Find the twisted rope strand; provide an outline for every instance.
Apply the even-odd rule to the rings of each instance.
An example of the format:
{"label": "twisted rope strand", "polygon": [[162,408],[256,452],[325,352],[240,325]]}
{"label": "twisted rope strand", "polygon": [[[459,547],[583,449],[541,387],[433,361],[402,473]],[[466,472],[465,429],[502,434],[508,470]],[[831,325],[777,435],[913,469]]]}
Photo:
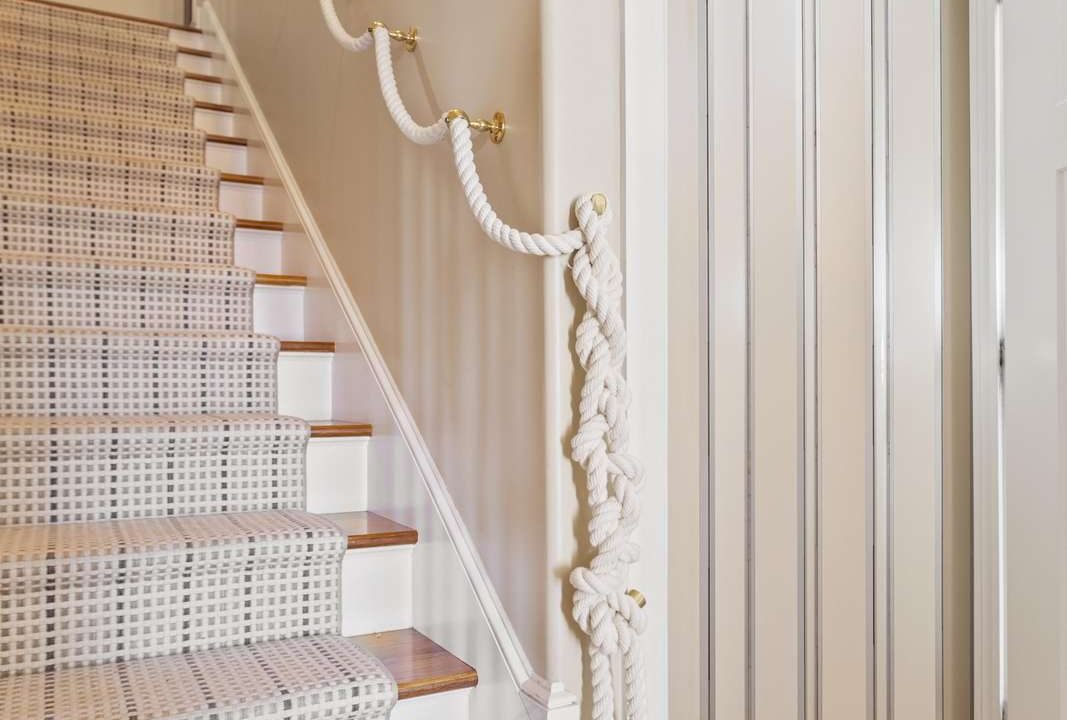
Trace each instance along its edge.
{"label": "twisted rope strand", "polygon": [[573,279],[587,306],[577,329],[575,350],[585,375],[578,410],[578,427],[571,444],[571,458],[585,470],[591,518],[587,530],[595,553],[588,566],[575,567],[569,578],[574,590],[573,618],[589,639],[588,651],[592,681],[593,720],[614,720],[615,687],[611,657],[621,653],[626,720],[645,720],[647,713],[644,661],[638,638],[647,628],[647,616],[639,603],[626,592],[627,569],[640,558],[639,548],[633,538],[640,516],[640,495],[644,482],[644,471],[638,460],[628,453],[630,391],[622,370],[626,349],[626,330],[622,312],[623,274],[606,235],[612,218],[610,211],[596,212],[592,195],[583,195],[574,204],[579,228],[555,235],[522,232],[502,221],[491,206],[477,173],[469,121],[463,115],[448,122],[443,116],[430,126],[419,126],[407,110],[397,88],[388,31],[381,26],[354,39],[342,27],[331,0],[319,0],[332,35],[346,48],[358,52],[374,46],[380,88],[390,115],[403,134],[415,143],[429,145],[450,137],[456,169],[465,198],[478,224],[490,239],[515,252],[539,256],[560,256],[573,253],[570,265]]}

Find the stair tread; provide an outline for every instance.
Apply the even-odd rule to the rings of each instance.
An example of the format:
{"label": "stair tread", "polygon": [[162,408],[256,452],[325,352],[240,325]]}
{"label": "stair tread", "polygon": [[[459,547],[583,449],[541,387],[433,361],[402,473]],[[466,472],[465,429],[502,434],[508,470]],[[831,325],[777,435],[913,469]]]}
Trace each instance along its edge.
{"label": "stair tread", "polygon": [[199,100],[195,100],[193,104],[195,109],[209,110],[213,111],[222,112],[233,113],[235,110],[234,106],[225,104],[215,103]]}
{"label": "stair tread", "polygon": [[418,542],[418,531],[413,528],[403,525],[376,513],[365,511],[354,511],[339,513],[329,513],[321,515],[336,525],[348,536],[348,549],[356,549],[405,545],[412,545]]}
{"label": "stair tread", "polygon": [[311,438],[350,437],[369,437],[373,435],[373,424],[341,420],[311,420]]}
{"label": "stair tread", "polygon": [[222,172],[218,174],[220,182],[226,182],[242,184],[259,185],[266,185],[266,179],[262,176],[237,173]]}
{"label": "stair tread", "polygon": [[206,142],[220,144],[225,144],[239,146],[247,146],[249,141],[245,138],[208,133],[205,137]]}
{"label": "stair tread", "polygon": [[35,4],[71,11],[78,14],[101,16],[129,22],[160,27],[198,34],[203,34],[202,29],[186,25],[110,11],[48,0],[27,0]]}
{"label": "stair tread", "polygon": [[176,51],[183,54],[187,54],[200,57],[211,58],[219,57],[219,56],[211,51],[202,49],[185,46],[178,46]]}
{"label": "stair tread", "polygon": [[186,71],[184,75],[185,79],[215,84],[224,84],[224,79],[219,76],[193,72]]}
{"label": "stair tread", "polygon": [[358,645],[379,660],[388,670],[397,683],[400,700],[474,687],[478,684],[478,675],[475,669],[415,629],[400,630],[359,636],[353,638]]}
{"label": "stair tread", "polygon": [[[6,265],[39,266],[72,272],[90,272],[98,268],[105,268],[133,272],[168,274],[178,274],[185,278],[200,276],[214,278],[231,278],[249,281],[254,277],[259,282],[260,275],[251,270],[237,266],[214,263],[198,263],[164,260],[144,260],[105,256],[64,255],[58,256],[52,254],[35,252],[15,252],[0,250],[0,266]],[[299,276],[276,276],[286,278]]]}
{"label": "stair tread", "polygon": [[299,717],[342,717],[351,720],[385,717],[396,700],[396,685],[381,662],[351,639],[332,635],[316,635],[157,657],[47,672],[49,693],[41,692],[43,672],[0,678],[0,718],[90,717],[94,720],[126,720],[130,717],[129,700],[136,697],[139,718],[201,717],[209,706],[213,717],[288,717],[299,707]]}
{"label": "stair tread", "polygon": [[284,224],[280,221],[259,220],[240,218],[236,219],[237,229],[246,229],[268,231],[277,232],[281,232],[285,229]]}
{"label": "stair tread", "polygon": [[307,277],[302,275],[276,274],[264,273],[256,273],[256,284],[266,286],[291,287],[306,287],[308,283]]}
{"label": "stair tread", "polygon": [[[323,516],[292,509],[238,512],[147,518],[129,518],[103,521],[0,526],[0,586],[11,592],[20,580],[39,576],[43,569],[29,563],[92,557],[101,559],[99,564],[83,571],[95,576],[107,570],[118,572],[134,567],[138,557],[152,558],[152,567],[159,569],[165,563],[160,554],[171,553],[177,564],[191,548],[212,548],[220,559],[225,554],[218,548],[227,547],[238,549],[287,537],[298,544],[303,539],[337,537],[338,527]],[[67,567],[62,579],[69,581],[76,569]],[[262,553],[257,560],[271,563],[275,558]],[[242,557],[240,564],[255,560]]]}
{"label": "stair tread", "polygon": [[282,340],[280,348],[281,352],[288,352],[295,353],[299,352],[312,353],[333,353],[337,350],[334,341],[304,341]]}

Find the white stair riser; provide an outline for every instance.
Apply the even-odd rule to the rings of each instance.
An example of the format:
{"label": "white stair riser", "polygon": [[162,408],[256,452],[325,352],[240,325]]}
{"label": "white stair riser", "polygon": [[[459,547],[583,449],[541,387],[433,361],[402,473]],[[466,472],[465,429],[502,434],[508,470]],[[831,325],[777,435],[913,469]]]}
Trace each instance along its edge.
{"label": "white stair riser", "polygon": [[308,421],[332,419],[332,369],[333,355],[328,353],[283,352],[279,354],[278,371],[279,414],[299,417]]}
{"label": "white stair riser", "polygon": [[235,124],[234,113],[200,109],[194,110],[194,127],[211,134],[235,136]]}
{"label": "white stair riser", "polygon": [[171,29],[169,36],[170,42],[178,46],[204,50],[209,50],[217,53],[221,51],[217,41],[213,35],[205,33],[186,32],[181,30]]}
{"label": "white stair riser", "polygon": [[206,143],[205,164],[209,167],[225,172],[244,174],[248,172],[248,150],[246,146],[210,142]]}
{"label": "white stair riser", "polygon": [[350,550],[346,552],[342,564],[341,604],[342,608],[342,636],[353,636],[409,628],[413,623],[412,578],[413,544],[391,547]]}
{"label": "white stair riser", "polygon": [[342,438],[313,438],[308,442],[306,466],[307,510],[313,513],[364,512],[367,508],[368,480],[368,451],[369,437],[346,437]]}
{"label": "white stair riser", "polygon": [[222,182],[219,188],[219,206],[222,211],[231,213],[237,217],[248,219],[263,219],[263,208],[264,196],[268,189],[261,185],[244,183]]}
{"label": "white stair riser", "polygon": [[242,229],[238,228],[235,234],[235,264],[240,267],[250,268],[258,272],[279,274],[283,273],[282,264],[282,232]]}
{"label": "white stair riser", "polygon": [[470,714],[470,703],[471,689],[464,689],[403,700],[396,705],[390,716],[390,720],[466,720]]}
{"label": "white stair riser", "polygon": [[214,83],[191,79],[186,79],[184,86],[185,93],[194,99],[214,103],[220,103],[224,102],[224,86],[218,83]]}
{"label": "white stair riser", "polygon": [[177,58],[177,63],[178,67],[188,72],[211,75],[222,75],[226,65],[221,61],[217,59],[203,57],[186,53],[178,53]]}
{"label": "white stair riser", "polygon": [[286,340],[304,340],[304,305],[305,289],[301,287],[284,287],[256,285],[254,292],[254,332],[275,336]]}

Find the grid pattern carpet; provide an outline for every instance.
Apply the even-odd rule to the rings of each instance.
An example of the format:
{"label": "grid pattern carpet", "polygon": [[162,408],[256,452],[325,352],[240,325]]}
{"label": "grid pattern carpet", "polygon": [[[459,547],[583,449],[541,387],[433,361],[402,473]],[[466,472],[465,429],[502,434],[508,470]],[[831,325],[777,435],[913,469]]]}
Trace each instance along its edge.
{"label": "grid pattern carpet", "polygon": [[25,0],[0,0],[0,717],[26,720],[368,720],[387,717],[397,698],[396,684],[379,661],[340,635],[340,566],[348,539],[332,522],[305,511],[306,422],[277,414],[278,339],[253,333],[254,271],[234,266],[234,218],[219,210],[219,172],[205,166],[205,134],[193,126],[194,112],[167,28]]}

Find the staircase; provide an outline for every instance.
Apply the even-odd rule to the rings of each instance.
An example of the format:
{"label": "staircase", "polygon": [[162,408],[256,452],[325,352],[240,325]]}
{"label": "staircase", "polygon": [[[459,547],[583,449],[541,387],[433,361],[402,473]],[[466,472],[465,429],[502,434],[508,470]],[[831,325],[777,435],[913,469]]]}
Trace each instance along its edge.
{"label": "staircase", "polygon": [[331,338],[305,338],[305,276],[285,274],[283,245],[301,230],[268,215],[280,202],[267,165],[249,175],[251,142],[239,132],[248,126],[212,38],[200,31],[37,0],[0,0],[0,684],[0,718],[26,720],[273,719],[466,718],[477,672],[412,627],[412,567],[417,531],[367,510],[369,423],[330,419],[335,348]]}

